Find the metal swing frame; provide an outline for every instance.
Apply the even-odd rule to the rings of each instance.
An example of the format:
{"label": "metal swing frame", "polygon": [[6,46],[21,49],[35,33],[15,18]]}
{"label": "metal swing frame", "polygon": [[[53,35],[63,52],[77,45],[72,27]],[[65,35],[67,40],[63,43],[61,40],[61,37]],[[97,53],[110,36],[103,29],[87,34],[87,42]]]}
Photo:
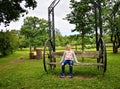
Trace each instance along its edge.
{"label": "metal swing frame", "polygon": [[[62,55],[62,53],[56,53],[56,49],[55,45],[56,47],[55,40],[55,31],[54,16],[54,9],[60,1],[61,0],[54,0],[50,5],[48,8],[48,15],[49,31],[48,29],[49,33],[49,36],[48,41],[47,39],[44,46],[43,59],[44,69],[47,74],[49,70],[48,71],[47,65],[50,65],[50,69],[53,69],[57,66],[55,65],[60,63],[56,63],[56,58],[52,57],[56,54],[58,56]],[[94,3],[94,10],[95,14],[94,12],[95,23],[96,39],[96,51],[99,52],[97,58],[96,56],[97,60],[97,62],[98,63],[94,64],[93,65],[95,65],[99,68],[97,69],[102,69],[103,75],[106,71],[107,67],[107,60],[106,49],[105,42],[103,38],[102,25],[102,16],[101,12],[102,14],[101,0],[95,0]],[[100,31],[100,35],[98,35],[98,27]],[[79,64],[82,65],[92,65],[90,64]],[[76,53],[81,55],[82,53],[80,52]],[[50,63],[47,63],[47,59],[48,59]],[[45,50],[47,49],[48,46],[49,51]],[[87,55],[91,53],[86,53],[86,55]],[[97,54],[96,52],[95,56]]]}

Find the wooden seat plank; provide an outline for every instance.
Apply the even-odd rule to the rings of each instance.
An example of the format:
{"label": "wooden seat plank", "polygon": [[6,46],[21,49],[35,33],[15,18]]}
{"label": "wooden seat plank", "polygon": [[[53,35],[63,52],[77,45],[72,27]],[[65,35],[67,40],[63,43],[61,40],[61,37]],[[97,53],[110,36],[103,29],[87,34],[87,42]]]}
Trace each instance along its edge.
{"label": "wooden seat plank", "polygon": [[[103,66],[103,64],[101,63],[85,63],[81,62],[83,63],[74,63],[75,66]],[[52,65],[61,65],[61,63],[59,62],[50,62],[47,64]]]}
{"label": "wooden seat plank", "polygon": [[[99,51],[83,51],[85,52],[79,51],[75,51],[76,57],[79,58],[77,57],[86,58],[99,58],[100,56],[99,55]],[[53,58],[58,58],[62,57],[63,53],[64,52],[53,52],[52,55]]]}

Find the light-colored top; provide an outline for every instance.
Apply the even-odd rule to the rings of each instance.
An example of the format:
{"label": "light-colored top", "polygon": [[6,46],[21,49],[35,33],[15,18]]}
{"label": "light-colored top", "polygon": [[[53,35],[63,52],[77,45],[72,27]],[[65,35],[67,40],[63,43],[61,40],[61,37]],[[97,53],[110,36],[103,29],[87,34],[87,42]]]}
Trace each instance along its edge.
{"label": "light-colored top", "polygon": [[62,63],[64,59],[65,60],[75,60],[76,63],[78,63],[78,61],[75,54],[73,50],[68,51],[67,49],[63,54],[62,58],[60,62]]}

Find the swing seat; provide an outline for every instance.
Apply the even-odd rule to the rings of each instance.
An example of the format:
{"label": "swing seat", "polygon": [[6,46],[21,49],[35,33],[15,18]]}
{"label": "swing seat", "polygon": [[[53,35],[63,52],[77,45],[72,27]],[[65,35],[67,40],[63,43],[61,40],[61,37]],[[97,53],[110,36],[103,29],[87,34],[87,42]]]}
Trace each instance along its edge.
{"label": "swing seat", "polygon": [[[74,63],[75,66],[103,66],[103,64],[101,63]],[[61,63],[59,62],[50,62],[47,64],[52,65],[61,65]]]}
{"label": "swing seat", "polygon": [[[85,51],[83,52],[79,51],[75,51],[75,54],[77,58],[100,58],[100,54],[99,51]],[[74,63],[75,66],[103,66],[103,63],[85,63],[81,62],[83,63]],[[52,58],[61,58],[63,54],[63,52],[52,52]],[[61,65],[61,63],[59,62],[50,62],[47,64],[52,65]]]}

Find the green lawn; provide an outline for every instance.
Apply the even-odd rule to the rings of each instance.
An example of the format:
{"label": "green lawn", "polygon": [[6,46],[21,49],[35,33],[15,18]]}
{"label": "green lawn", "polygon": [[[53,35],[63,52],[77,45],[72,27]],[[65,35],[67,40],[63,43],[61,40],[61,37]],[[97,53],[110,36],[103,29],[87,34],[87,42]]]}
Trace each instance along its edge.
{"label": "green lawn", "polygon": [[[48,74],[45,73],[43,67],[43,63],[42,59],[36,60],[33,59],[33,60],[28,59],[28,51],[26,50],[22,50],[24,51],[18,51],[13,54],[4,58],[0,58],[0,89],[120,89],[120,53],[116,54],[113,54],[113,53],[109,51],[107,54],[108,58],[108,62],[107,71],[105,74],[105,76],[103,77],[95,66],[74,66],[74,77],[72,78],[67,78],[69,77],[63,78],[59,78],[59,73],[60,75],[61,70],[60,66],[56,66],[58,67],[52,72]],[[69,71],[68,66],[66,66],[66,75],[68,75]]]}

